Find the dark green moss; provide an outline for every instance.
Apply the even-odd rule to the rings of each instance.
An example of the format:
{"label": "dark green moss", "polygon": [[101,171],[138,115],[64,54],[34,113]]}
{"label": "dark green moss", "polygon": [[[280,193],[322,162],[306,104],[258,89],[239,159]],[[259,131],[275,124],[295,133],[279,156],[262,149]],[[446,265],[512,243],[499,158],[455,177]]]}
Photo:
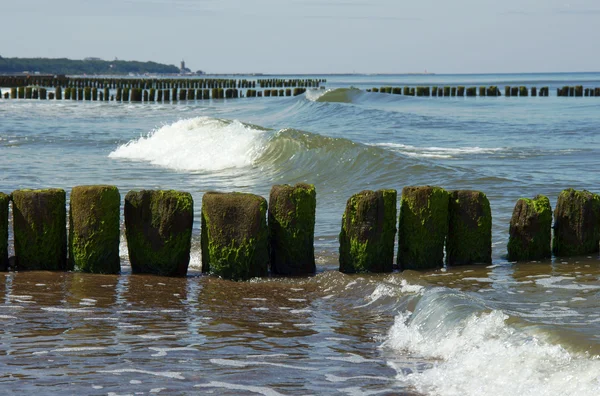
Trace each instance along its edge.
{"label": "dark green moss", "polygon": [[314,252],[314,237],[316,202],[316,193],[314,185],[300,183],[294,186],[284,185],[273,186],[270,195],[268,215],[268,223],[270,243],[270,250],[271,272],[275,274],[288,275],[297,275],[314,273],[316,270]]}
{"label": "dark green moss", "polygon": [[254,277],[259,277],[267,275],[269,264],[268,231],[266,222],[267,202],[264,198],[253,194],[208,192],[203,196],[201,225],[202,271],[233,280],[244,280]]}
{"label": "dark green moss", "polygon": [[143,190],[138,192],[131,191],[126,195],[124,209],[126,233],[130,263],[134,273],[149,273],[170,276],[186,276],[188,267],[190,255],[192,226],[193,222],[193,199],[189,193],[170,190]]}
{"label": "dark green moss", "polygon": [[600,197],[588,191],[577,191],[573,189],[568,189],[560,192],[554,214],[554,237],[552,247],[553,253],[557,256],[573,256],[594,253],[600,251]]}
{"label": "dark green moss", "polygon": [[522,198],[517,201],[511,218],[509,230],[509,241],[507,247],[509,261],[539,260],[551,257],[551,241],[552,211],[549,199],[545,196],[539,195],[532,199]]}
{"label": "dark green moss", "polygon": [[15,251],[15,263],[17,269],[46,270],[65,270],[67,265],[66,216],[66,195],[63,189],[47,189],[45,190],[17,190],[12,193],[14,226]]}
{"label": "dark green moss", "polygon": [[446,265],[451,266],[478,264],[490,264],[492,247],[491,243],[492,231],[492,216],[489,202],[484,192],[461,190],[450,192],[448,215],[448,232],[446,250]]}
{"label": "dark green moss", "polygon": [[9,206],[10,196],[0,192],[0,271],[5,271],[8,267],[8,226]]}
{"label": "dark green moss", "polygon": [[339,255],[340,271],[346,273],[375,272],[391,272],[393,265],[394,243],[396,231],[396,211],[397,194],[396,190],[382,190],[374,191],[366,190],[352,196],[348,201],[342,220],[342,225],[339,237],[340,244]]}
{"label": "dark green moss", "polygon": [[397,261],[400,269],[431,269],[438,268],[443,265],[444,251],[444,244],[448,231],[448,217],[449,193],[440,187],[422,186],[424,187],[405,187],[402,192],[398,232],[399,236]]}
{"label": "dark green moss", "polygon": [[69,226],[69,268],[77,271],[106,274],[116,274],[120,272],[120,258],[119,254],[120,232],[120,195],[116,186],[79,186],[73,188],[70,198]]}

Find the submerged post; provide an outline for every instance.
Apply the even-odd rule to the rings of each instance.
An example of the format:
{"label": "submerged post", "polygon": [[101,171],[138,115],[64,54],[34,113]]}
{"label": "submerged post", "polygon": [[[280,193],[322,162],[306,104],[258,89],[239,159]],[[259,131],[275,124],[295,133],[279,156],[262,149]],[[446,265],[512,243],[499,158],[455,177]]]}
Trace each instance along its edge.
{"label": "submerged post", "polygon": [[453,266],[479,264],[490,264],[492,249],[492,216],[489,201],[484,193],[477,191],[459,190],[450,193],[448,213],[448,232],[446,250],[446,265]]}
{"label": "submerged post", "polygon": [[126,195],[124,211],[127,243],[132,272],[137,273],[147,273],[170,276],[186,276],[189,265],[193,216],[193,202],[191,194],[172,190],[143,190],[138,192],[131,191]]}
{"label": "submerged post", "polygon": [[78,186],[73,188],[70,197],[69,224],[69,268],[77,271],[106,274],[118,274],[120,270],[119,244],[120,240],[120,195],[117,187],[113,186],[98,185],[96,186]]}
{"label": "submerged post", "polygon": [[432,269],[442,267],[444,255],[444,244],[448,231],[448,218],[449,196],[447,191],[439,187],[423,186],[419,187],[404,187],[402,192],[398,232],[398,264],[401,270],[414,269]]}
{"label": "submerged post", "polygon": [[269,264],[268,231],[266,222],[267,202],[264,198],[253,194],[241,193],[228,193],[208,192],[203,196],[202,207],[201,230],[202,272],[209,273],[231,280],[243,280],[267,275]]}
{"label": "submerged post", "polygon": [[43,270],[66,270],[67,249],[66,230],[66,195],[63,189],[25,190],[17,190],[12,193],[15,254],[16,269]]}
{"label": "submerged post", "polygon": [[396,190],[382,190],[374,191],[366,190],[352,196],[347,202],[346,209],[343,216],[341,231],[339,237],[340,244],[339,255],[340,271],[346,273],[369,272],[391,272],[393,267],[394,242],[396,231],[396,208],[397,194]]}
{"label": "submerged post", "polygon": [[552,212],[549,199],[546,196],[538,195],[533,199],[522,198],[517,201],[510,221],[509,234],[509,241],[507,247],[509,261],[539,260],[551,257],[551,242]]}

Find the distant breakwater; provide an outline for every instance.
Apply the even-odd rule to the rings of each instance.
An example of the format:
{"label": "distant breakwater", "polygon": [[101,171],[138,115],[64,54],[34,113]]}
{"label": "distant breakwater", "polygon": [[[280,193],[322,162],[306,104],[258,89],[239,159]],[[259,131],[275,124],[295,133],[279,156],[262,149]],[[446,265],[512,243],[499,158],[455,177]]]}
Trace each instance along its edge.
{"label": "distant breakwater", "polygon": [[[492,215],[488,198],[481,191],[463,190],[450,191],[434,186],[403,187],[397,211],[397,190],[360,191],[348,199],[342,218],[339,239],[339,270],[344,273],[393,272],[395,251],[398,270],[434,270],[439,268],[481,264],[488,265],[492,263]],[[121,195],[114,185],[75,186],[71,192],[68,214],[64,189],[16,190],[9,195],[0,193],[0,269],[74,271],[108,274],[120,274],[120,220]],[[314,185],[302,183],[294,185],[274,185],[268,200],[255,194],[210,192],[203,195],[201,213],[201,241],[202,271],[225,279],[242,280],[269,275],[290,276],[315,274],[316,270],[314,248],[316,193]],[[600,196],[591,192],[566,189],[559,194],[554,215],[547,197],[539,195],[532,199],[522,198],[517,201],[509,226],[508,259],[512,261],[528,261],[548,259],[552,256],[578,256],[598,253],[600,248]],[[186,276],[190,257],[194,204],[191,193],[171,190],[143,190],[126,193],[124,205],[125,235],[132,272],[172,276]],[[9,207],[12,203],[15,258],[8,258]]]}
{"label": "distant breakwater", "polygon": [[[232,99],[236,98],[297,96],[303,94],[308,89],[325,89],[326,79],[231,79],[197,78],[178,79],[166,78],[98,78],[55,76],[0,76],[0,99],[63,100],[86,101],[99,101],[164,103],[214,99]],[[438,86],[385,86],[368,88],[366,92],[422,97],[549,97],[551,89],[547,86],[459,86],[440,85]],[[600,97],[600,87],[586,87],[578,85],[560,87],[556,89],[556,97]]]}
{"label": "distant breakwater", "polygon": [[0,93],[0,98],[11,99],[70,100],[132,102],[161,102],[249,97],[296,96],[303,93],[309,88],[322,88],[326,79],[211,79],[207,78],[195,79],[180,79],[130,78],[97,78],[54,76],[0,76],[0,84],[6,91]]}

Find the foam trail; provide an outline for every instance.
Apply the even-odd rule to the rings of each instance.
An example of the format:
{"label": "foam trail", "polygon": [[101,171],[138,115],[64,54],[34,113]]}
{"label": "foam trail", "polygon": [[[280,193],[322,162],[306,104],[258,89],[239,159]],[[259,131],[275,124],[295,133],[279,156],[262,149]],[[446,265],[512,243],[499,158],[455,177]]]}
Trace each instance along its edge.
{"label": "foam trail", "polygon": [[[389,365],[398,371],[397,379],[425,394],[445,395],[518,395],[522,396],[579,395],[591,395],[600,394],[600,360],[596,357],[572,354],[559,345],[553,345],[539,339],[534,335],[510,326],[505,322],[509,317],[499,310],[485,311],[468,302],[464,295],[462,302],[452,295],[429,291],[429,296],[418,303],[412,316],[405,314],[398,315],[383,346],[395,350],[400,361],[390,361]],[[412,366],[405,360],[408,355],[408,360],[431,361],[429,365]]]}
{"label": "foam trail", "polygon": [[251,166],[260,155],[263,149],[265,132],[245,125],[238,121],[231,122],[207,117],[199,117],[182,120],[156,129],[147,136],[129,142],[120,146],[109,154],[109,158],[127,159],[138,161],[146,161],[152,164],[175,170],[192,171],[211,171]]}

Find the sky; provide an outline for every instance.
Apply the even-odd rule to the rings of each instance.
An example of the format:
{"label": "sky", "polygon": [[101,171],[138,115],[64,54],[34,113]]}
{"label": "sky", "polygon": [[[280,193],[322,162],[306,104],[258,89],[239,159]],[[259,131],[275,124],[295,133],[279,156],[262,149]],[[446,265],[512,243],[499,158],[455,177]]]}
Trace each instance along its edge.
{"label": "sky", "polygon": [[202,70],[208,73],[401,73],[491,73],[600,71],[600,52],[598,46],[600,19],[600,0],[240,0],[0,0],[0,57],[37,57],[81,59],[88,57],[125,60],[154,61],[178,66],[182,59],[192,71]]}

